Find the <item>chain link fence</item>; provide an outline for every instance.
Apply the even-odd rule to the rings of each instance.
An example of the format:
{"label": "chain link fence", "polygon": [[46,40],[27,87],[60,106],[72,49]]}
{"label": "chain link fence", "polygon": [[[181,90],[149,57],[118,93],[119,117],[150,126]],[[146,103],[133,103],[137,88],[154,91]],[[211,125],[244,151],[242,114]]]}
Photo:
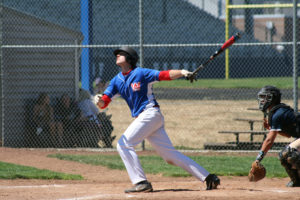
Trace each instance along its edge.
{"label": "chain link fence", "polygon": [[[172,81],[173,84],[159,83],[154,86],[154,92],[165,118],[167,132],[175,147],[184,149],[243,150],[258,150],[265,135],[261,122],[262,114],[257,108],[256,94],[264,84],[277,86],[283,91],[282,101],[293,106],[293,53],[292,44],[293,26],[292,7],[262,7],[261,1],[253,0],[230,1],[220,0],[146,0],[71,0],[1,0],[1,117],[2,145],[7,147],[104,148],[115,148],[118,139],[132,121],[128,108],[123,99],[115,99],[106,110],[88,109],[93,103],[94,95],[103,91],[113,76],[120,71],[116,65],[113,50],[124,44],[135,48],[140,55],[140,66],[159,70],[180,69],[194,70],[219,48],[225,40],[225,32],[230,36],[240,31],[242,38],[225,53],[221,54],[199,73],[197,83],[187,84],[184,80]],[[282,4],[292,4],[292,1],[275,1],[262,1],[267,5]],[[278,138],[274,149],[282,146],[291,139]],[[229,8],[228,5],[258,5],[257,8]],[[226,16],[226,8],[230,11]],[[146,141],[146,148],[150,148]]]}

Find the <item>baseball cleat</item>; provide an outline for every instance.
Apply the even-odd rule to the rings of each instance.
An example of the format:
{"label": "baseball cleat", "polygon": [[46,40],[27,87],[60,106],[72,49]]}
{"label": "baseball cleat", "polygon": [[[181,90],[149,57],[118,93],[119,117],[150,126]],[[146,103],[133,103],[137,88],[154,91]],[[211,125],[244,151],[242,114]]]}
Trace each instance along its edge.
{"label": "baseball cleat", "polygon": [[142,192],[152,192],[153,190],[151,183],[146,180],[141,182],[140,182],[134,185],[132,188],[125,190],[125,193]]}
{"label": "baseball cleat", "polygon": [[295,183],[292,181],[289,182],[285,185],[288,187],[300,187],[300,183],[296,182],[298,183]]}
{"label": "baseball cleat", "polygon": [[206,180],[205,178],[207,188],[205,189],[208,190],[217,189],[217,186],[220,185],[220,179],[214,174],[209,174],[206,178]]}

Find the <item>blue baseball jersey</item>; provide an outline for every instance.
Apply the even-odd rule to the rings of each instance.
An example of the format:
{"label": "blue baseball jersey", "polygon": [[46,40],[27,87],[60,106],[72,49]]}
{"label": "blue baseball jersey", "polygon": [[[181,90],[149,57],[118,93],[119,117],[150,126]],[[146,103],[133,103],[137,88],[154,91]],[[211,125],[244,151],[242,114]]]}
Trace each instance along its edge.
{"label": "blue baseball jersey", "polygon": [[123,75],[122,72],[118,73],[110,82],[109,86],[107,88],[104,92],[104,94],[111,98],[111,99],[117,95],[120,95],[127,103],[131,111],[132,117],[137,117],[144,109],[158,105],[154,96],[153,91],[153,83],[159,81],[159,72],[161,71],[138,67],[129,72],[129,74]]}
{"label": "blue baseball jersey", "polygon": [[[269,130],[278,131],[284,131],[285,127],[290,127],[294,124],[296,123],[296,118],[293,110],[292,109],[284,108],[280,108],[276,110],[276,111],[273,115],[271,121],[271,129]],[[288,131],[287,134],[290,134]]]}

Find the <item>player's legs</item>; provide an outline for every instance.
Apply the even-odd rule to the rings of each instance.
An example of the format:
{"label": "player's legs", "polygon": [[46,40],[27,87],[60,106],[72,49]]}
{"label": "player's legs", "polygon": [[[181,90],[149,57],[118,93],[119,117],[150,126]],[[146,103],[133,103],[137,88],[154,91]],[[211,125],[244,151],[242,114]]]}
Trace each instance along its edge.
{"label": "player's legs", "polygon": [[131,181],[134,184],[138,183],[142,181],[147,180],[137,155],[135,151],[134,147],[139,144],[147,137],[162,126],[161,114],[157,108],[150,108],[141,113],[138,118],[135,119],[126,130],[119,140],[117,145],[117,149],[121,157],[126,168]]}
{"label": "player's legs", "polygon": [[299,149],[299,143],[300,139],[297,139],[288,146],[283,149],[279,154],[279,157],[281,164],[285,169],[291,180],[287,185],[289,187],[299,187],[300,185],[300,178],[299,174],[300,168],[300,153],[298,149]]}
{"label": "player's legs", "polygon": [[165,131],[164,128],[160,128],[155,134],[153,134],[147,138],[150,144],[154,147],[157,152],[167,163],[180,167],[188,172],[194,176],[201,181],[204,182],[206,177],[209,175],[209,172],[202,167],[193,160],[178,151],[174,148]]}
{"label": "player's legs", "polygon": [[289,144],[290,147],[298,150],[299,153],[300,151],[300,138],[299,138],[295,140]]}
{"label": "player's legs", "polygon": [[160,127],[155,133],[152,134],[147,138],[150,143],[155,149],[160,156],[168,163],[182,168],[188,172],[201,181],[204,182],[206,177],[210,174],[210,173],[198,164],[193,160],[176,150],[173,146],[168,136],[165,131],[164,126]]}
{"label": "player's legs", "polygon": [[[300,151],[300,138],[298,138],[298,139],[292,142],[289,146],[298,150],[299,153]],[[297,168],[296,166],[298,176],[300,179],[300,159],[299,157],[298,166]],[[295,168],[295,165],[294,166]]]}

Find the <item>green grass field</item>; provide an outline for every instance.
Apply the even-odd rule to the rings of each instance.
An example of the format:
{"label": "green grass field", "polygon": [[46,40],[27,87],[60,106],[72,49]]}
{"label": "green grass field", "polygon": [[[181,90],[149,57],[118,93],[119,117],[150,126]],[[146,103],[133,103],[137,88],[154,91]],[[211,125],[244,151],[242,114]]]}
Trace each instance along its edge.
{"label": "green grass field", "polygon": [[37,169],[37,168],[19,165],[3,162],[0,161],[0,179],[50,179],[71,180],[83,180],[83,177],[80,175],[67,174],[63,173],[55,172],[48,170]]}
{"label": "green grass field", "polygon": [[[293,87],[293,77],[264,77],[262,78],[230,78],[226,80],[225,78],[221,79],[199,79],[191,84],[190,81],[188,81],[184,79],[183,78],[171,81],[162,81],[154,84],[154,87],[171,88],[260,88],[266,85],[273,85],[281,89],[292,89]],[[79,81],[79,87],[81,87],[81,83]],[[300,83],[298,81],[298,87],[300,87]],[[93,87],[95,87],[95,83],[93,83]]]}
{"label": "green grass field", "polygon": [[268,78],[255,78],[233,79],[235,78],[227,79],[199,79],[196,81],[192,83],[184,79],[180,79],[171,81],[162,81],[155,84],[154,83],[154,87],[169,88],[260,88],[266,85],[273,85],[281,89],[292,89],[293,87],[293,78],[291,77],[283,77],[275,78],[272,77]]}
{"label": "green grass field", "polygon": [[[253,156],[189,156],[194,160],[211,173],[214,173],[220,176],[247,176],[254,158]],[[48,179],[71,180],[84,180],[81,175],[68,174],[50,171],[50,170],[39,169],[32,167],[18,165],[4,162],[0,162],[0,179]],[[111,169],[126,170],[119,155],[82,155],[60,154],[53,154],[48,156],[49,157],[65,160],[83,163],[91,165],[99,165],[107,167]],[[163,176],[174,177],[185,177],[192,176],[180,168],[166,163],[161,157],[153,155],[155,156],[139,156],[142,165],[146,173],[155,174],[162,174]],[[267,168],[267,177],[287,177],[287,174],[276,157],[266,157],[261,163]]]}
{"label": "green grass field", "polygon": [[[255,157],[251,156],[189,156],[194,160],[211,173],[214,173],[220,176],[247,176],[249,172],[251,164],[254,161]],[[48,157],[54,157],[62,160],[66,160],[89,164],[94,165],[100,165],[105,166],[111,169],[125,170],[125,168],[122,161],[118,155],[80,155],[58,154],[53,154]],[[161,157],[157,156],[139,156],[140,160],[143,167],[146,173],[157,174],[162,174],[163,176],[178,177],[186,177],[191,175],[180,168],[172,165],[167,164]],[[261,163],[266,167],[267,171],[267,177],[288,177],[284,169],[280,164],[279,160],[275,157],[266,157]]]}

